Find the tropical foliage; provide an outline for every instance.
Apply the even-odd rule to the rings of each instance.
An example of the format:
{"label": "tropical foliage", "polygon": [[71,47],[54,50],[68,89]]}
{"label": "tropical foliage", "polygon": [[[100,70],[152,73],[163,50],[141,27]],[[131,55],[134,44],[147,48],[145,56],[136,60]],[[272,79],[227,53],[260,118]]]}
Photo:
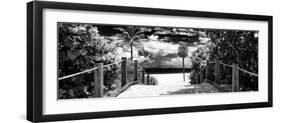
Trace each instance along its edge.
{"label": "tropical foliage", "polygon": [[[115,42],[99,35],[98,27],[90,24],[66,24],[58,23],[59,31],[59,40],[58,44],[59,56],[59,66],[58,73],[59,77],[68,75],[83,71],[87,69],[93,68],[97,63],[101,63],[108,64],[119,60],[115,53],[116,46]],[[59,83],[59,99],[70,98],[85,98],[94,96],[93,83],[93,77],[92,73],[89,73],[62,80]],[[105,78],[104,89],[105,91],[113,89],[120,78],[120,72],[117,65],[111,65],[113,66],[106,67],[104,71],[104,80]]]}
{"label": "tropical foliage", "polygon": [[185,83],[185,71],[184,68],[185,70],[184,63],[184,59],[188,54],[187,55],[188,50],[187,46],[183,45],[180,45],[178,49],[178,56],[182,58],[182,62],[183,76],[183,80]]}
{"label": "tropical foliage", "polygon": [[[211,40],[199,48],[193,53],[192,60],[192,64],[193,64],[192,68],[191,79],[194,84],[195,79],[195,75],[199,73],[200,69],[207,65],[207,60],[212,61],[219,61],[230,65],[234,64],[238,64],[238,67],[253,73],[258,73],[258,32],[254,31],[236,31],[210,30],[206,32],[207,36]],[[257,77],[248,74],[244,72],[239,72],[239,76],[241,88],[241,90],[257,90]],[[230,77],[226,78],[227,82],[231,82],[231,78]],[[231,72],[223,72],[227,73],[231,74]],[[223,75],[226,76],[232,76],[230,75]]]}

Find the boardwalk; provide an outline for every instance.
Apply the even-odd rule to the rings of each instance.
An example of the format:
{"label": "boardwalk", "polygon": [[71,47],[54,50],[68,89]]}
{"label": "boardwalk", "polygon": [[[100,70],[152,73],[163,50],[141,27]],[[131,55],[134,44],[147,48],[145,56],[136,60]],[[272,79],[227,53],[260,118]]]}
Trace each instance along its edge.
{"label": "boardwalk", "polygon": [[[134,85],[130,87],[125,91],[118,96],[119,97],[137,97],[156,96],[165,95],[182,94],[186,94],[205,93],[215,93],[220,91],[211,85],[207,83],[204,83],[196,85],[192,85],[188,82],[191,80],[187,79],[186,82],[184,82],[180,79],[182,79],[182,74],[155,74],[153,75],[158,81],[158,85]],[[188,76],[187,78],[189,78],[189,74],[190,73],[185,74]]]}

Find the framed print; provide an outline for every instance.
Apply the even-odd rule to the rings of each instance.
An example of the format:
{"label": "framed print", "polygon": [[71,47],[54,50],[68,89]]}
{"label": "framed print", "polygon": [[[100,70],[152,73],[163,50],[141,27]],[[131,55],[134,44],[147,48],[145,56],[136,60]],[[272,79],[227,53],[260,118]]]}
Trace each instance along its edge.
{"label": "framed print", "polygon": [[134,7],[99,5],[90,4],[36,1],[27,4],[27,120],[36,122],[70,120],[130,116],[191,112],[221,110],[266,107],[272,107],[272,23],[272,16],[192,11]]}

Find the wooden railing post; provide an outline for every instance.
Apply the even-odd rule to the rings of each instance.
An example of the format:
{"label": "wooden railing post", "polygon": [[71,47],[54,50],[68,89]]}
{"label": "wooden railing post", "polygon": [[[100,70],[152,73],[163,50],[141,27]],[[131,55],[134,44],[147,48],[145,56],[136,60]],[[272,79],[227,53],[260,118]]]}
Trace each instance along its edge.
{"label": "wooden railing post", "polygon": [[215,82],[218,82],[220,79],[220,65],[217,60],[215,63]]}
{"label": "wooden railing post", "polygon": [[121,79],[122,83],[121,81],[121,86],[122,86],[126,85],[127,81],[127,58],[126,57],[122,57],[121,70]]}
{"label": "wooden railing post", "polygon": [[198,80],[195,84],[201,83],[200,82],[200,74],[199,72],[197,78],[198,76]]}
{"label": "wooden railing post", "polygon": [[197,76],[197,80],[195,84],[198,84],[200,81],[200,73],[198,73]]}
{"label": "wooden railing post", "polygon": [[206,67],[204,68],[206,68],[205,71],[205,75],[206,75],[205,79],[208,79],[209,73],[209,64],[207,59]]}
{"label": "wooden railing post", "polygon": [[134,60],[134,81],[138,81],[138,61],[136,60]]}
{"label": "wooden railing post", "polygon": [[147,85],[150,85],[149,76],[149,74],[147,74],[147,83],[146,81]]}
{"label": "wooden railing post", "polygon": [[98,70],[95,70],[93,71],[94,75],[94,87],[95,97],[99,97],[99,92],[98,91],[100,87],[99,88],[99,84],[98,80],[99,82],[98,77]]}
{"label": "wooden railing post", "polygon": [[98,97],[102,97],[103,96],[103,92],[104,80],[103,67],[103,63],[98,63],[98,88],[99,86],[98,93]]}
{"label": "wooden railing post", "polygon": [[196,74],[194,80],[195,78],[195,84],[198,83],[198,74]]}
{"label": "wooden railing post", "polygon": [[142,83],[145,84],[145,72],[143,68],[142,73]]}
{"label": "wooden railing post", "polygon": [[198,84],[202,83],[203,81],[203,71],[201,69],[200,74],[200,82]]}
{"label": "wooden railing post", "polygon": [[232,73],[232,91],[234,92],[238,92],[239,90],[239,70],[237,68],[238,65],[237,64],[233,64]]}

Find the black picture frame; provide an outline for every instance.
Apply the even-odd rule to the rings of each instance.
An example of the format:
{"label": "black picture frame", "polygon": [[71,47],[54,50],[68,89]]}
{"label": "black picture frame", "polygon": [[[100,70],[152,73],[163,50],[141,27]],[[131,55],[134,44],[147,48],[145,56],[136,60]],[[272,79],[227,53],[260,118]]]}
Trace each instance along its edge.
{"label": "black picture frame", "polygon": [[[272,51],[273,35],[273,16],[256,15],[240,14],[226,13],[208,12],[194,11],[176,10],[162,9],[150,8],[130,7],[120,6],[98,5],[88,4],[72,3],[54,2],[38,1],[35,1],[27,3],[27,120],[34,122],[60,121],[67,120],[90,119],[98,118],[131,116],[144,115],[166,114],[175,113],[195,112],[204,111],[224,110],[235,109],[255,108],[264,107],[273,107],[272,80],[273,76],[272,72],[273,62],[272,63],[273,55]],[[159,15],[180,16],[211,18],[249,20],[264,21],[268,22],[268,101],[264,102],[248,103],[235,104],[213,105],[202,106],[180,107],[167,108],[149,109],[130,110],[120,111],[92,112],[90,113],[73,113],[69,114],[47,115],[43,115],[42,111],[43,107],[43,98],[42,91],[43,87],[42,82],[42,73],[43,69],[42,64],[42,49],[43,45],[42,40],[42,19],[43,15],[42,10],[46,8],[53,9],[78,10],[107,12],[131,13]]]}

